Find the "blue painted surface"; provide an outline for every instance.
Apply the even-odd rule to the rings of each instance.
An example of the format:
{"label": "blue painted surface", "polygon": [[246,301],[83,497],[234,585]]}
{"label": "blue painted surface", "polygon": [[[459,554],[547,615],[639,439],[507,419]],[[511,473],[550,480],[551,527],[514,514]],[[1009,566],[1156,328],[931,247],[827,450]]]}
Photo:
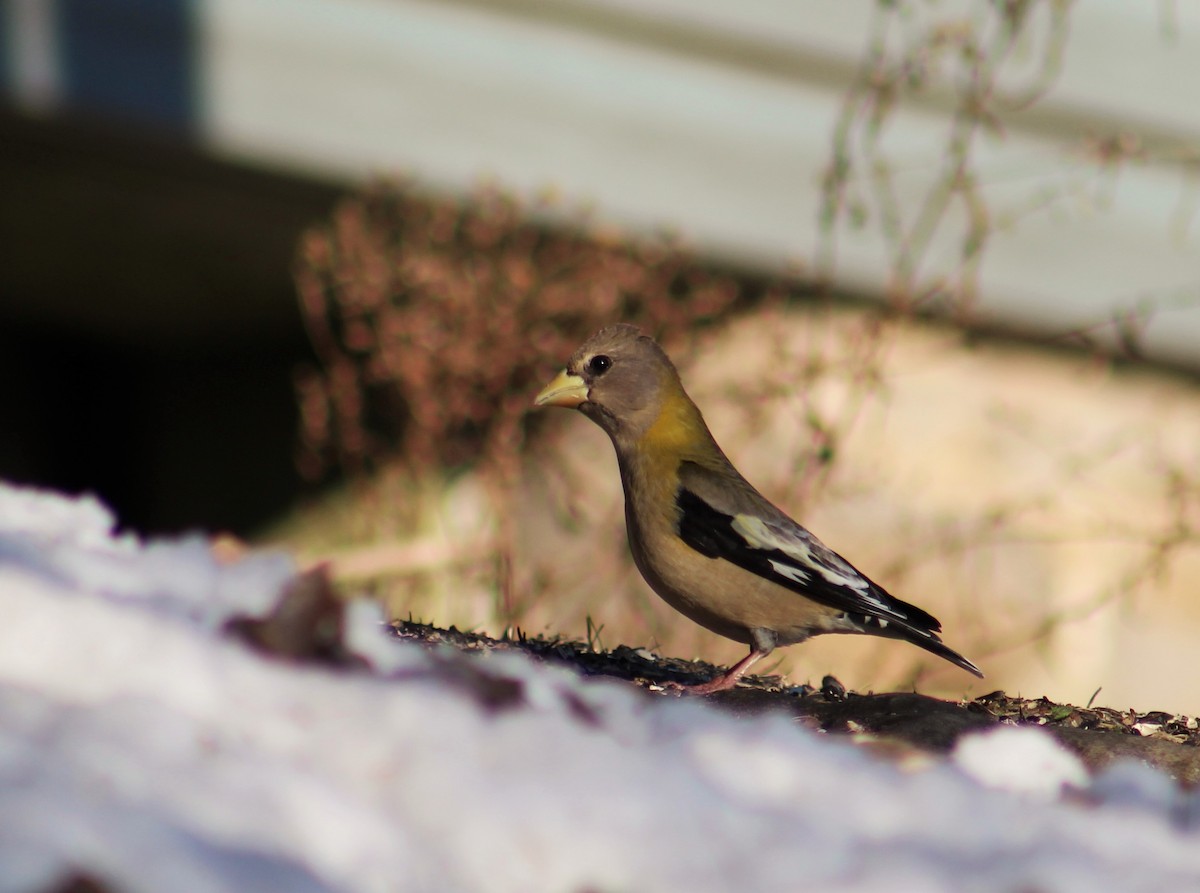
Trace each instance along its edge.
{"label": "blue painted surface", "polygon": [[197,102],[194,0],[57,0],[64,103],[74,110],[129,119],[175,131],[190,131],[194,125]]}
{"label": "blue painted surface", "polygon": [[0,94],[5,96],[13,94],[15,84],[14,65],[11,50],[11,42],[14,38],[10,21],[11,15],[9,8],[11,0],[0,0]]}
{"label": "blue painted surface", "polygon": [[5,3],[0,2],[0,94],[6,94],[11,92],[13,83],[12,70],[12,62],[9,50],[11,35],[9,31],[8,13]]}

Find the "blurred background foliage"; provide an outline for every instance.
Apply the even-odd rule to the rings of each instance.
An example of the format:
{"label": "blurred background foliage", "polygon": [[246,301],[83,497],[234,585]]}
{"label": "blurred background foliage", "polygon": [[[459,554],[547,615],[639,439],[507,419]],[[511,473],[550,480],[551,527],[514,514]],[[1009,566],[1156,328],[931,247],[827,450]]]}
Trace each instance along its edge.
{"label": "blurred background foliage", "polygon": [[[630,320],[665,339],[719,439],[759,486],[898,593],[917,599],[945,621],[950,640],[988,665],[992,680],[1075,677],[1086,688],[1121,649],[1121,619],[1143,612],[1149,624],[1192,616],[1187,583],[1200,539],[1200,478],[1193,472],[1200,436],[1194,386],[1120,364],[1103,352],[1046,351],[913,315],[912,309],[849,303],[802,276],[766,281],[712,268],[670,240],[621,238],[609,232],[543,230],[517,202],[488,188],[471,201],[436,200],[393,183],[348,200],[303,239],[296,272],[307,324],[321,361],[296,377],[303,420],[299,463],[311,476],[349,470],[351,487],[292,520],[276,535],[315,560],[330,560],[349,590],[374,593],[398,616],[488,630],[590,637],[598,645],[632,642],[731,662],[739,649],[681,621],[647,591],[627,554],[619,481],[607,441],[581,419],[530,414],[530,397],[587,334],[614,318]],[[918,651],[844,639],[817,641],[785,653],[774,669],[813,679],[835,665],[853,685],[960,691],[962,680]]]}

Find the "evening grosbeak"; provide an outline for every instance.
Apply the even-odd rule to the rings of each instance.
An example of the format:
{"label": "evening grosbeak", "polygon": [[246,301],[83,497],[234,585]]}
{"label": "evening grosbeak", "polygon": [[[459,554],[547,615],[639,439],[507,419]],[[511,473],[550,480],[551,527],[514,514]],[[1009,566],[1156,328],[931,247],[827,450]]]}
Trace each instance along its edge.
{"label": "evening grosbeak", "polygon": [[606,327],[587,340],[570,358],[565,369],[536,396],[535,405],[576,408],[607,432],[616,450],[623,487],[628,538],[636,565],[651,588],[674,608],[709,630],[749,645],[751,653],[721,676],[688,690],[702,694],[734,687],[742,674],[776,648],[826,633],[865,634],[906,640],[982,678],[977,666],[941,642],[939,621],[920,608],[893,597],[762,496],[731,464],[709,431],[698,408],[688,396],[670,359],[658,344],[635,327],[623,324]]}

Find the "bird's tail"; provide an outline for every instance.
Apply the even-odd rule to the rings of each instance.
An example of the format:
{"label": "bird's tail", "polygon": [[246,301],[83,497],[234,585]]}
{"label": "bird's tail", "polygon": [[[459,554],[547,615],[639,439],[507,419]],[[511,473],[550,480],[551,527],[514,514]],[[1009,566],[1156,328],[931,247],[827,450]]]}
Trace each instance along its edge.
{"label": "bird's tail", "polygon": [[[853,625],[848,631],[853,631],[902,640],[915,645],[950,662],[980,678],[984,678],[982,671],[972,662],[943,643],[937,631],[941,628],[937,620],[923,611],[916,622],[905,622],[893,616],[887,617],[872,615],[845,615]],[[928,617],[928,623],[923,625],[919,622]],[[913,608],[904,602],[905,609]]]}
{"label": "bird's tail", "polygon": [[984,678],[984,674],[977,665],[943,643],[936,634],[928,633],[920,633],[916,635],[903,635],[905,640],[922,648],[954,664],[979,678]]}

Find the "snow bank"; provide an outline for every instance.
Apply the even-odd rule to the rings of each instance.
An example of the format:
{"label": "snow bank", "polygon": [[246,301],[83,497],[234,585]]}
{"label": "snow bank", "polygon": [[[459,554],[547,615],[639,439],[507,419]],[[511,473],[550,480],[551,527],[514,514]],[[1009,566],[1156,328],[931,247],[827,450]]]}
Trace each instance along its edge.
{"label": "snow bank", "polygon": [[145,891],[642,891],[814,890],[897,891],[1196,889],[1200,883],[1200,800],[1144,766],[1119,766],[1091,780],[1034,730],[1003,730],[950,760],[910,771],[777,718],[737,720],[690,701],[651,698],[621,683],[582,680],[511,653],[483,657],[428,650],[384,636],[371,610],[350,611],[348,641],[374,666],[374,671],[338,671],[267,658],[220,631],[231,614],[263,615],[295,570],[285,556],[260,555],[221,565],[199,537],[147,543],[112,533],[112,518],[98,502],[0,486],[0,891],[42,891],[77,873],[118,890]]}

